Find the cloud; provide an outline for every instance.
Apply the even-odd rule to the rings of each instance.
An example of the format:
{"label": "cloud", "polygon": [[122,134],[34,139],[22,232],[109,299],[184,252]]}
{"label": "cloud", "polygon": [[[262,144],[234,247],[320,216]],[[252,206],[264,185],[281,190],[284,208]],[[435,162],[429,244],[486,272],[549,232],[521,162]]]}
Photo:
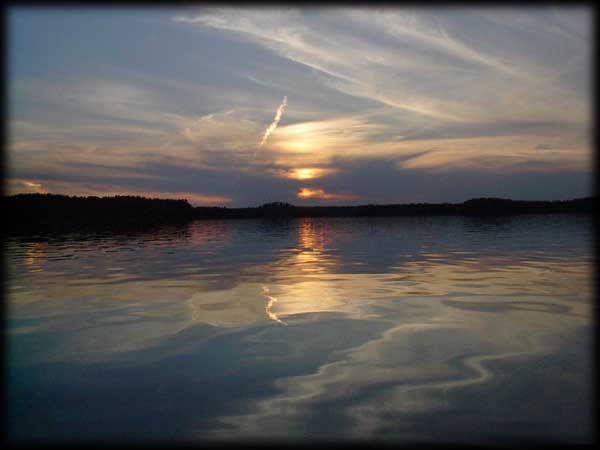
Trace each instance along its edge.
{"label": "cloud", "polygon": [[[577,137],[589,135],[589,101],[584,97],[590,50],[570,25],[586,19],[585,10],[573,16],[568,11],[556,10],[549,14],[544,10],[504,14],[503,10],[475,9],[449,14],[426,10],[396,10],[354,9],[324,10],[305,15],[300,11],[205,9],[197,15],[175,18],[179,22],[220,31],[253,43],[288,61],[303,65],[306,73],[319,74],[318,83],[345,95],[375,102],[372,111],[294,123],[279,128],[271,143],[273,162],[287,166],[328,165],[338,155],[399,156],[434,148],[432,152],[401,163],[398,168],[516,170],[529,168],[541,157],[531,150],[535,140],[556,138],[578,144],[558,147],[537,170],[579,170],[590,163],[591,148],[586,140]],[[581,82],[578,87],[562,78],[564,71],[574,70]],[[585,37],[590,24],[582,28]]]}
{"label": "cloud", "polygon": [[[514,175],[528,173],[590,173],[592,165],[590,88],[591,20],[590,9],[546,8],[512,11],[503,9],[477,8],[438,11],[427,9],[262,9],[204,8],[173,17],[172,12],[159,13],[150,22],[135,22],[144,31],[170,22],[159,45],[162,52],[122,40],[118,23],[113,25],[115,53],[92,45],[83,56],[75,43],[88,36],[88,30],[69,29],[75,38],[59,47],[52,41],[37,40],[49,53],[58,55],[61,65],[39,59],[40,70],[30,70],[33,52],[14,52],[16,60],[10,77],[9,168],[9,177],[46,185],[46,179],[166,192],[185,192],[231,200],[234,205],[297,200],[297,189],[303,180],[318,179],[322,195],[351,191],[367,202],[418,196],[402,180],[410,179],[435,198],[436,190],[454,189],[441,178],[468,171]],[[388,191],[373,188],[382,178],[369,167],[354,168],[340,161],[363,161],[391,172],[384,177]],[[54,17],[44,15],[49,31],[61,25]],[[561,184],[569,193],[581,192],[579,183]],[[11,27],[17,43],[27,28]],[[293,109],[286,109],[287,96],[293,97]],[[540,192],[532,181],[526,192]],[[80,62],[92,54],[94,63]],[[371,182],[359,173],[371,173]]]}
{"label": "cloud", "polygon": [[213,152],[237,152],[247,150],[256,146],[251,143],[260,131],[262,125],[250,115],[241,111],[232,110],[224,113],[214,113],[189,122],[181,131],[184,141],[183,145],[189,145],[187,153],[201,160],[206,153]]}
{"label": "cloud", "polygon": [[302,188],[297,192],[297,197],[302,200],[316,199],[317,200],[349,201],[356,200],[358,196],[351,194],[336,194],[327,192],[322,189]]}
{"label": "cloud", "polygon": [[332,157],[341,153],[348,154],[363,154],[367,146],[370,153],[380,153],[383,149],[374,142],[378,134],[385,131],[385,127],[373,121],[365,113],[352,116],[340,117],[328,120],[300,122],[280,127],[277,136],[273,140],[271,146],[274,152],[275,160],[281,164],[297,165],[316,164],[326,164]]}
{"label": "cloud", "polygon": [[559,149],[562,147],[560,145],[549,143],[542,143],[535,146],[536,151],[537,150],[554,150]]}
{"label": "cloud", "polygon": [[9,179],[7,188],[9,195],[15,194],[26,193],[48,193],[43,187],[42,183],[36,183],[31,181],[19,179]]}
{"label": "cloud", "polygon": [[259,148],[263,146],[272,132],[276,129],[278,124],[287,105],[287,96],[284,96],[283,100],[281,104],[278,108],[275,116],[273,121],[266,130],[260,143]]}
{"label": "cloud", "polygon": [[411,148],[415,150],[428,148],[430,150],[411,158],[405,159],[398,163],[398,168],[405,169],[427,169],[446,172],[461,169],[478,170],[486,172],[505,170],[511,173],[529,170],[528,163],[543,163],[538,165],[538,170],[553,172],[564,170],[570,171],[575,170],[583,171],[590,170],[592,166],[591,153],[581,152],[574,152],[569,148],[549,150],[542,153],[535,149],[534,145],[537,140],[536,136],[497,136],[493,137],[484,137],[430,140],[407,142],[404,146],[405,150]]}
{"label": "cloud", "polygon": [[295,168],[286,170],[284,169],[276,169],[271,171],[281,178],[296,180],[304,180],[320,178],[334,174],[338,172],[338,170],[334,168],[306,167],[301,168]]}
{"label": "cloud", "polygon": [[[442,121],[467,121],[478,115],[492,121],[500,116],[506,118],[528,113],[545,114],[553,100],[562,97],[562,105],[586,117],[585,103],[573,99],[555,80],[557,63],[549,53],[540,51],[538,47],[558,46],[572,58],[589,55],[589,49],[581,47],[581,40],[571,35],[559,35],[547,30],[545,20],[538,20],[535,13],[530,14],[530,27],[515,30],[508,20],[496,24],[487,22],[472,9],[455,15],[424,10],[393,10],[355,9],[325,10],[307,16],[297,10],[279,11],[223,10],[208,9],[193,17],[177,17],[176,21],[237,33],[284,58],[304,65],[325,75],[324,82],[346,94],[367,98],[385,105]],[[507,108],[504,99],[508,93],[511,107]],[[554,115],[569,116],[559,111],[552,111]],[[522,39],[528,39],[527,46],[523,45]]]}

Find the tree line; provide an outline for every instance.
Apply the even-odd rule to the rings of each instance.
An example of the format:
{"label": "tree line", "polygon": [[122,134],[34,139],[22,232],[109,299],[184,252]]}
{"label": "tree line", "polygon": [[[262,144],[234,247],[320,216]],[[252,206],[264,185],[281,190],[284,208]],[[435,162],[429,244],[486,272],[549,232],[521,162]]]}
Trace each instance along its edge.
{"label": "tree line", "polygon": [[317,217],[356,217],[434,215],[498,215],[564,213],[590,213],[594,211],[595,197],[591,197],[562,201],[525,201],[496,198],[478,198],[459,203],[420,203],[377,205],[373,204],[354,206],[297,206],[280,202],[268,203],[258,207],[235,208],[219,207],[193,207],[186,199],[162,199],[137,196],[116,196],[108,197],[86,196],[71,196],[52,194],[18,194],[2,198],[4,215],[3,228],[4,232],[49,231],[65,231],[81,229],[142,228],[170,224],[184,223],[191,220],[208,219],[235,219]]}

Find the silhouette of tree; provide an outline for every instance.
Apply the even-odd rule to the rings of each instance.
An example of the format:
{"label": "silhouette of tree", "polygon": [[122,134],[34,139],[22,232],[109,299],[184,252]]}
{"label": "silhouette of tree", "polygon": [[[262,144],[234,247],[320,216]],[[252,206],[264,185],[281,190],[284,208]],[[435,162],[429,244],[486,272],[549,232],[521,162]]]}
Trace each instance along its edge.
{"label": "silhouette of tree", "polygon": [[520,201],[498,198],[474,198],[461,203],[440,203],[434,204],[422,203],[379,205],[372,204],[357,206],[296,206],[283,202],[270,202],[257,207],[237,208],[215,207],[193,207],[184,199],[168,199],[146,198],[139,196],[87,197],[50,194],[19,194],[1,198],[5,218],[2,223],[2,232],[17,233],[48,231],[69,231],[83,229],[131,229],[153,227],[167,224],[184,223],[191,220],[203,219],[326,217],[356,217],[434,215],[474,215],[485,216],[518,214],[573,213],[592,213],[595,208],[595,196],[565,201]]}

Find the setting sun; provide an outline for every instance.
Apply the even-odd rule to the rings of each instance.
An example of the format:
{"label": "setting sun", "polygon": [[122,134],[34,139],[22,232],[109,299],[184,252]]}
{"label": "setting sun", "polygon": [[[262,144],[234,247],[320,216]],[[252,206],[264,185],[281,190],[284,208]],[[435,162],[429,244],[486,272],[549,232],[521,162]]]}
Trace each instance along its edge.
{"label": "setting sun", "polygon": [[335,173],[335,169],[313,168],[296,168],[298,169],[293,169],[285,173],[285,178],[292,179],[301,180],[305,180],[319,178]]}
{"label": "setting sun", "polygon": [[296,169],[292,174],[293,177],[299,179],[299,180],[310,179],[314,178],[318,176],[318,169],[315,169],[307,168],[305,169]]}

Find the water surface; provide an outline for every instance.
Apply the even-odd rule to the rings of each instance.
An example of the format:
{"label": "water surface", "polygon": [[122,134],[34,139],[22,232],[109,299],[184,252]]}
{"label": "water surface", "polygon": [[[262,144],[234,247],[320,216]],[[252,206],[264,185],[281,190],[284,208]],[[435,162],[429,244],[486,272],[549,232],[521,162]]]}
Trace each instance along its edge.
{"label": "water surface", "polygon": [[316,440],[373,440],[475,443],[535,439],[584,443],[592,441],[591,358],[593,263],[592,229],[590,216],[556,214],[493,218],[425,217],[201,221],[147,233],[12,237],[4,244],[8,271],[7,306],[8,433],[13,441],[109,441],[288,440],[307,443]]}

